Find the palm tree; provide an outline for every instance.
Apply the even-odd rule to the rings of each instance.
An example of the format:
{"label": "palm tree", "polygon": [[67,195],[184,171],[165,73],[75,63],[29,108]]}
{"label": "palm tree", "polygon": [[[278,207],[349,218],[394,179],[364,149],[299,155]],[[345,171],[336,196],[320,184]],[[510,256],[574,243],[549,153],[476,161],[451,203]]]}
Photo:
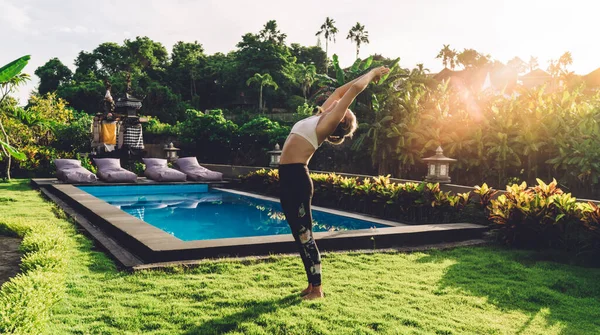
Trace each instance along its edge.
{"label": "palm tree", "polygon": [[300,85],[302,89],[305,102],[307,102],[307,98],[310,87],[314,84],[317,79],[316,67],[311,64],[307,65],[303,64],[297,64],[295,75],[297,81]]}
{"label": "palm tree", "polygon": [[355,43],[356,43],[356,57],[358,60],[360,45],[363,43],[367,44],[371,42],[369,41],[368,36],[368,31],[365,30],[365,26],[360,24],[358,21],[355,26],[352,27],[348,34],[347,39],[349,39]]}
{"label": "palm tree", "polygon": [[450,68],[450,69],[454,69],[457,63],[456,58],[457,60],[457,53],[455,50],[451,49],[449,45],[444,45],[436,57],[436,58],[441,59],[445,68],[448,68],[448,64]]}
{"label": "palm tree", "polygon": [[258,73],[255,73],[253,77],[249,78],[246,83],[248,87],[249,86],[254,83],[258,84],[260,88],[259,93],[259,111],[263,109],[263,87],[266,86],[271,86],[276,90],[278,89],[278,85],[274,81],[272,77],[268,73],[262,75]]}
{"label": "palm tree", "polygon": [[320,36],[322,34],[324,35],[326,43],[326,56],[328,60],[328,42],[332,39],[335,43],[335,36],[338,32],[338,29],[334,26],[335,22],[334,20],[328,17],[326,17],[326,19],[325,23],[321,26],[319,31],[316,34],[316,36]]}

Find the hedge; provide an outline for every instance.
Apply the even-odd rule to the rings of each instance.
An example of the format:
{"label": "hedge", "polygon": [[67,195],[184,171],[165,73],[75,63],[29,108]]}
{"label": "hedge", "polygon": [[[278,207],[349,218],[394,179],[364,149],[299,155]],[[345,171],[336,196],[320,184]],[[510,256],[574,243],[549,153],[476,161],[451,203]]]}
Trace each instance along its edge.
{"label": "hedge", "polygon": [[[311,173],[311,177],[315,189],[313,200],[314,205],[356,212],[411,224],[465,222],[487,224],[500,242],[521,247],[554,248],[572,251],[578,254],[587,253],[598,253],[600,249],[600,209],[593,203],[578,202],[571,194],[564,193],[557,186],[556,179],[548,184],[538,179],[538,185],[528,188],[526,183],[507,186],[507,192],[497,197],[497,192],[486,185],[476,186],[473,192],[454,194],[440,190],[439,184],[423,183],[393,183],[388,176],[370,177],[366,178],[346,177],[334,174],[319,174]],[[262,169],[240,177],[242,189],[278,197],[279,193],[279,176],[277,170]]]}

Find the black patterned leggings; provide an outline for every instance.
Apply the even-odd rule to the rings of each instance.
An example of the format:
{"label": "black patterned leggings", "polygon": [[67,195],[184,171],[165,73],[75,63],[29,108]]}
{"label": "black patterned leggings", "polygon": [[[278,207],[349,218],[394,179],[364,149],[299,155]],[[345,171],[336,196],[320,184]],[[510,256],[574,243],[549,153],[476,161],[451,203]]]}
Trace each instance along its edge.
{"label": "black patterned leggings", "polygon": [[304,164],[284,164],[279,166],[280,190],[280,199],[282,208],[295,240],[298,245],[301,258],[303,262],[308,279],[309,284],[316,286],[321,286],[321,257],[313,236],[312,227],[312,222],[311,203],[313,192],[313,185],[309,175],[308,167]]}

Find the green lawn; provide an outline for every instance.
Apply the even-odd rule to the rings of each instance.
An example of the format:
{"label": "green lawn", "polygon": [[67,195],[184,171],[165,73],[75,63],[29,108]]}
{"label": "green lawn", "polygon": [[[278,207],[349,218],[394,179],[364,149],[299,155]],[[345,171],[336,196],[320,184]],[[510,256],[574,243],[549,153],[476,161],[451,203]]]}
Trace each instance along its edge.
{"label": "green lawn", "polygon": [[[53,305],[42,329],[47,334],[377,334],[589,334],[600,332],[600,270],[567,265],[550,261],[547,254],[490,247],[461,248],[452,250],[409,253],[330,253],[323,256],[325,299],[311,302],[302,301],[297,294],[304,286],[304,275],[299,257],[272,257],[266,260],[240,261],[209,261],[194,269],[173,268],[168,271],[150,271],[133,274],[117,271],[114,264],[103,254],[93,250],[91,242],[77,233],[63,219],[55,218],[73,246],[62,251],[68,265],[63,268],[61,299]],[[0,201],[0,209],[3,214],[0,224],[14,220],[40,220],[52,216],[52,206],[28,188],[26,180],[9,184],[0,184],[0,199],[9,197],[12,201]]]}

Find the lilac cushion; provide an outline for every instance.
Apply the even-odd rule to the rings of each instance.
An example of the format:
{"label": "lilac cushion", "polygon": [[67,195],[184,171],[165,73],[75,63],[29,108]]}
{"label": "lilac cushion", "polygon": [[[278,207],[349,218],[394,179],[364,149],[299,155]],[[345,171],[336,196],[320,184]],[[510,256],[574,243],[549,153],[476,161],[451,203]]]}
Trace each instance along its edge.
{"label": "lilac cushion", "polygon": [[165,167],[147,167],[144,172],[144,174],[147,178],[155,181],[168,182],[182,182],[186,180],[186,174],[171,168]]}
{"label": "lilac cushion", "polygon": [[182,170],[194,167],[200,167],[196,157],[186,157],[184,158],[180,158],[175,161],[175,165],[181,170]]}
{"label": "lilac cushion", "polygon": [[146,169],[151,168],[158,167],[162,167],[167,168],[168,166],[167,160],[166,159],[154,158],[142,158],[143,161],[146,167]]}
{"label": "lilac cushion", "polygon": [[82,163],[78,160],[74,159],[56,159],[55,158],[54,163],[57,169],[57,171],[67,167],[81,167]]}
{"label": "lilac cushion", "polygon": [[115,170],[122,169],[121,165],[120,164],[120,159],[116,158],[93,158],[94,162],[99,170]]}
{"label": "lilac cushion", "polygon": [[64,182],[69,183],[92,183],[97,181],[98,179],[96,175],[86,169],[82,167],[67,166],[66,168],[62,168],[57,170],[56,175],[58,179]]}
{"label": "lilac cushion", "polygon": [[146,167],[144,174],[147,178],[156,181],[170,181],[174,182],[179,181],[185,181],[187,176],[183,173],[174,169],[168,167],[167,159],[151,158],[142,158],[143,161]]}
{"label": "lilac cushion", "polygon": [[97,175],[101,180],[109,182],[137,182],[137,175],[134,173],[124,169],[120,165],[120,160],[116,158],[101,158],[99,159],[95,158],[94,161],[98,169]]}
{"label": "lilac cushion", "polygon": [[204,167],[200,166],[196,158],[194,157],[179,158],[175,163],[178,169],[187,175],[187,179],[195,181],[221,181],[223,178],[223,174],[220,172],[212,171]]}

